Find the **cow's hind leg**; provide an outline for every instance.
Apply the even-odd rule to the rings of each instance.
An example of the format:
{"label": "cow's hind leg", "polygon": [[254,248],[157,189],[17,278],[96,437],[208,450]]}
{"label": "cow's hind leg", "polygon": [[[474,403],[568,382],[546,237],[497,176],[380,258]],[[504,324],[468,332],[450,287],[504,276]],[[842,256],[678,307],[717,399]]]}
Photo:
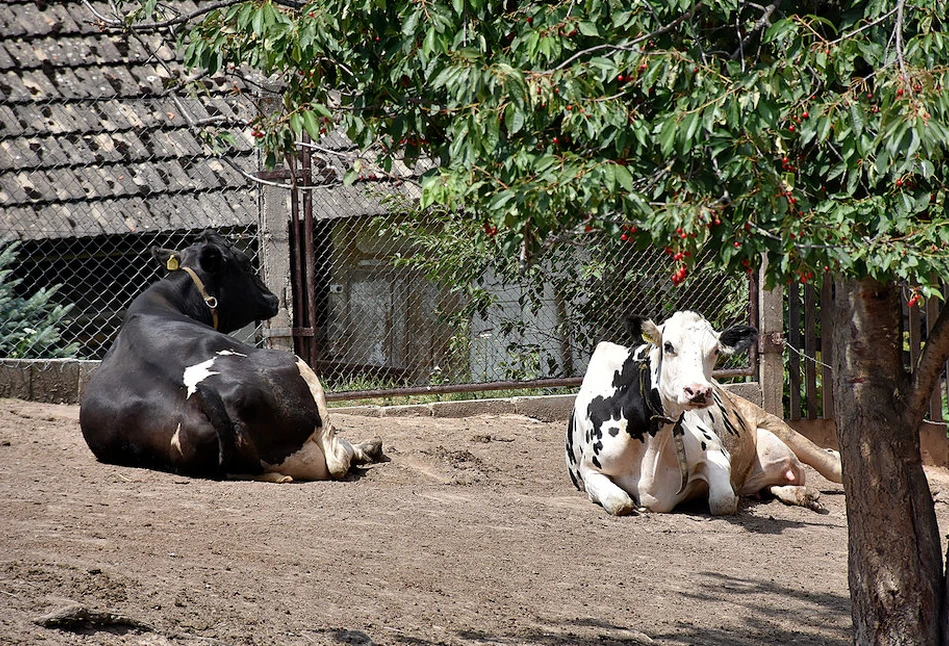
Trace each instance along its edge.
{"label": "cow's hind leg", "polygon": [[351,466],[371,463],[381,461],[383,457],[381,440],[377,439],[366,442],[353,444],[337,436],[330,422],[323,389],[318,377],[302,359],[298,359],[297,366],[301,376],[307,384],[318,410],[322,425],[316,432],[316,441],[324,453],[327,470],[332,478],[339,479],[345,476]]}
{"label": "cow's hind leg", "polygon": [[756,450],[757,454],[757,463],[753,471],[746,480],[742,490],[742,494],[752,494],[762,491],[766,491],[785,504],[804,507],[817,511],[824,511],[824,507],[819,503],[820,493],[805,486],[805,472],[801,463],[790,448],[780,439],[768,430],[759,428],[757,432]]}
{"label": "cow's hind leg", "polygon": [[338,436],[330,423],[327,420],[318,432],[318,441],[324,452],[327,468],[332,478],[337,479],[343,478],[352,466],[380,462],[383,458],[381,439],[358,443],[352,443]]}

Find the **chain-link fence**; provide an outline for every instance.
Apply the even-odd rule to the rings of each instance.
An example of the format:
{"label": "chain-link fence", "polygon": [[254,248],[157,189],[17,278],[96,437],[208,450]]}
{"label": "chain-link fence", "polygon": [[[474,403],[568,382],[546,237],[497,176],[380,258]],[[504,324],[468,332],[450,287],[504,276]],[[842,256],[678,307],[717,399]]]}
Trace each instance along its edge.
{"label": "chain-link fence", "polygon": [[[0,8],[0,193],[0,358],[103,357],[132,299],[161,274],[147,251],[153,245],[181,249],[195,233],[211,226],[226,234],[267,271],[269,283],[284,303],[288,321],[243,333],[251,342],[295,345],[313,364],[331,392],[472,384],[526,383],[579,377],[597,339],[625,340],[623,317],[640,313],[660,320],[681,307],[697,309],[720,326],[749,319],[750,299],[746,277],[729,278],[698,270],[686,284],[674,289],[669,277],[671,262],[662,252],[636,251],[630,243],[594,230],[564,237],[527,268],[505,259],[478,227],[446,214],[415,218],[391,195],[412,196],[412,184],[366,173],[354,186],[343,186],[341,158],[318,152],[306,162],[307,183],[321,185],[295,195],[271,185],[287,183],[287,171],[260,173],[250,125],[259,108],[230,75],[205,80],[200,96],[170,89],[181,70],[167,35],[107,30],[96,16],[112,16],[110,2],[10,0]],[[224,127],[237,134],[226,157],[211,155],[213,139],[206,136],[209,127]],[[277,216],[265,215],[265,191],[276,192]],[[185,13],[198,7],[192,0],[170,3]],[[320,144],[345,151],[345,141],[329,138]]]}
{"label": "chain-link fence", "polygon": [[[317,368],[330,392],[389,391],[408,387],[419,393],[453,389],[458,383],[480,388],[509,388],[516,384],[538,386],[575,385],[598,340],[633,343],[625,328],[629,315],[647,316],[661,322],[677,309],[696,309],[720,328],[750,321],[753,313],[749,278],[745,275],[730,277],[706,269],[702,261],[688,282],[676,288],[670,279],[673,262],[663,251],[637,249],[631,242],[604,233],[584,232],[565,236],[526,268],[508,257],[464,217],[387,215],[316,220],[314,225],[316,327],[298,329],[297,349]],[[720,376],[751,375],[749,356],[742,356],[721,367]],[[319,191],[312,198],[319,205]]]}

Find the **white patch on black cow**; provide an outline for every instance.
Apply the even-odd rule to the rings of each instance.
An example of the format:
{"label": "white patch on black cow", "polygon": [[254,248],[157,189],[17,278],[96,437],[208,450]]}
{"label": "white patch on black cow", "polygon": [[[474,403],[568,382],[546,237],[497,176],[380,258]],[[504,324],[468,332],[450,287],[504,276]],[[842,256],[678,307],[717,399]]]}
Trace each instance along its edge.
{"label": "white patch on black cow", "polygon": [[220,374],[219,372],[210,370],[216,358],[212,358],[198,364],[187,367],[184,371],[182,380],[187,389],[187,398],[189,398],[196,392],[198,384],[211,376]]}
{"label": "white patch on black cow", "polygon": [[170,443],[172,448],[177,452],[179,456],[183,456],[183,453],[180,440],[181,423],[179,421],[175,432],[171,439]]}

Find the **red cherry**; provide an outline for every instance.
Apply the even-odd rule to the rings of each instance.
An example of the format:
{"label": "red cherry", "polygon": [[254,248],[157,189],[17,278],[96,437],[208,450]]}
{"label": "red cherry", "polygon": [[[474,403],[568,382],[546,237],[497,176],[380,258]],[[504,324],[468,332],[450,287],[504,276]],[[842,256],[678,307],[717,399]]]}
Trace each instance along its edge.
{"label": "red cherry", "polygon": [[806,111],[804,111],[801,116],[802,116],[802,118],[806,119],[809,117],[809,113]]}
{"label": "red cherry", "polygon": [[735,241],[733,244],[733,245],[736,249],[741,247],[741,242],[739,241]]}
{"label": "red cherry", "polygon": [[920,295],[918,293],[914,293],[910,299],[908,301],[908,305],[909,307],[913,307],[917,305],[921,299]]}

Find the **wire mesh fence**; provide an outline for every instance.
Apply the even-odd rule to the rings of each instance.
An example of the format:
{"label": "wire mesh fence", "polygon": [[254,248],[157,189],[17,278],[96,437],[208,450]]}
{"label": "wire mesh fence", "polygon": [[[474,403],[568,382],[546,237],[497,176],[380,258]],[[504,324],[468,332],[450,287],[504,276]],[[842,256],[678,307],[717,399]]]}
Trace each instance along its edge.
{"label": "wire mesh fence", "polygon": [[[625,342],[624,316],[637,313],[660,320],[676,309],[695,308],[720,326],[749,319],[751,304],[747,277],[725,277],[700,268],[684,286],[672,287],[668,258],[603,233],[580,231],[562,237],[527,269],[504,260],[475,223],[458,223],[456,213],[411,217],[393,195],[412,200],[413,183],[367,173],[351,186],[342,185],[344,140],[334,134],[321,142],[333,155],[307,148],[308,197],[254,181],[263,175],[253,144],[252,125],[259,109],[252,93],[228,72],[204,80],[199,95],[174,89],[181,70],[171,34],[110,31],[95,17],[112,12],[111,2],[9,0],[0,9],[0,195],[0,358],[103,358],[132,299],[162,274],[147,250],[152,246],[181,248],[203,228],[218,228],[265,269],[287,265],[288,271],[269,272],[269,285],[281,297],[290,319],[283,332],[274,324],[241,332],[251,343],[268,344],[285,335],[314,365],[329,391],[345,392],[399,388],[569,380],[579,377],[597,339]],[[226,157],[217,155],[208,128],[227,128],[236,135]],[[277,192],[277,218],[263,214],[264,191]],[[191,0],[169,3],[185,14],[198,6]],[[745,364],[730,365],[736,375],[749,372]]]}
{"label": "wire mesh fence", "polygon": [[[415,387],[418,393],[450,388],[457,384],[472,384],[472,388],[576,384],[598,340],[632,344],[626,329],[626,317],[637,314],[661,322],[677,309],[699,310],[720,329],[736,323],[748,323],[752,314],[751,283],[747,276],[726,276],[708,269],[702,261],[690,280],[676,288],[670,279],[672,262],[663,251],[642,250],[618,238],[594,233],[567,235],[526,268],[507,259],[482,236],[449,217],[428,214],[418,217],[396,214],[315,221],[317,321],[313,331],[315,349],[298,339],[297,348],[324,378],[327,389],[334,392],[381,391]],[[751,375],[749,356],[742,356],[721,367],[720,376]],[[312,198],[319,205],[319,191]]]}

